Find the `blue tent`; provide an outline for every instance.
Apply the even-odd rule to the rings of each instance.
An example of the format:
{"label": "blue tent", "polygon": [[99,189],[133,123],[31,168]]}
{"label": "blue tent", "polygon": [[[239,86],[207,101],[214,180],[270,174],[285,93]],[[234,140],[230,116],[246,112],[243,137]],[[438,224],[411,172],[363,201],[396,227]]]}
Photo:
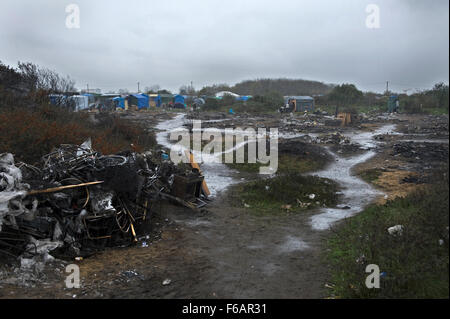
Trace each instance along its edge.
{"label": "blue tent", "polygon": [[115,97],[112,99],[114,102],[115,107],[116,107],[120,108],[125,109],[125,98],[123,97]]}
{"label": "blue tent", "polygon": [[174,107],[182,108],[186,108],[185,101],[185,97],[182,95],[175,95],[174,98]]}
{"label": "blue tent", "polygon": [[179,103],[184,104],[185,102],[185,97],[182,95],[175,95],[174,98],[174,103]]}
{"label": "blue tent", "polygon": [[150,102],[150,106],[160,107],[162,103],[162,100],[160,95],[152,94],[149,97]]}
{"label": "blue tent", "polygon": [[149,96],[145,94],[132,94],[128,96],[129,101],[129,105],[136,105],[138,109],[147,108],[149,107]]}
{"label": "blue tent", "polygon": [[240,96],[235,99],[239,101],[244,101],[244,102],[249,100],[250,96]]}

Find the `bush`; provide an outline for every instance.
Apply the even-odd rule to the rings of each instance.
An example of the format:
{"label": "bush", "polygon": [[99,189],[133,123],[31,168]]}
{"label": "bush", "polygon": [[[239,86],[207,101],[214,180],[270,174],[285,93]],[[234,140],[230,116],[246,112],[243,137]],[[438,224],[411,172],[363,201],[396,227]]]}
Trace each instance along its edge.
{"label": "bush", "polygon": [[110,154],[129,149],[132,142],[135,146],[137,151],[141,151],[147,148],[153,147],[156,143],[154,136],[140,127],[121,119],[117,116],[109,115],[107,119],[101,119],[99,125],[94,125],[87,113],[75,113],[62,108],[49,105],[44,105],[34,108],[19,107],[15,108],[2,108],[0,112],[0,152],[9,152],[15,154],[17,159],[31,164],[39,162],[42,156],[61,144],[80,144],[88,138],[92,137],[93,148],[105,154]]}

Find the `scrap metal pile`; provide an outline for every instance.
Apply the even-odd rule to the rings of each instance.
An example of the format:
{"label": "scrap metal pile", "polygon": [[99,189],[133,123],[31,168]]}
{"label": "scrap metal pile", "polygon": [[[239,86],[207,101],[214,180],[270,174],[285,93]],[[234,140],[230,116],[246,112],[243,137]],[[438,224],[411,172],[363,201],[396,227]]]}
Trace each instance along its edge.
{"label": "scrap metal pile", "polygon": [[136,227],[151,217],[153,204],[162,198],[195,209],[205,204],[200,198],[204,196],[202,189],[203,177],[198,170],[193,169],[189,166],[176,166],[160,153],[154,154],[150,152],[141,154],[129,152],[105,156],[93,150],[89,140],[81,145],[62,145],[51,153],[43,157],[43,163],[41,168],[21,163],[15,164],[13,155],[6,153],[0,154],[0,257],[5,256],[35,255],[56,251],[65,256],[80,256],[104,247],[137,241]]}

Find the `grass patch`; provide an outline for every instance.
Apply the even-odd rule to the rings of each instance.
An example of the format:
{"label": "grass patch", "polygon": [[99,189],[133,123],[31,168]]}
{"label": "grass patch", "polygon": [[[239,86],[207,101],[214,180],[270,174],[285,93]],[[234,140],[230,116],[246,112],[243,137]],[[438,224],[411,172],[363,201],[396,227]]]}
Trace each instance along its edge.
{"label": "grass patch", "polygon": [[[343,298],[449,298],[449,257],[448,234],[449,217],[448,170],[446,174],[440,174],[446,179],[426,190],[419,191],[404,198],[398,198],[383,205],[372,205],[359,214],[345,221],[327,241],[328,251],[327,256],[330,266],[335,296]],[[366,276],[365,269],[368,264],[376,264],[385,275],[380,280],[380,289],[368,289],[365,285]],[[395,225],[403,225],[403,231],[401,235],[390,235],[386,229]]]}
{"label": "grass patch", "polygon": [[[336,193],[339,187],[333,181],[313,176],[304,176],[296,172],[291,172],[290,174],[280,175],[273,178],[261,179],[237,185],[231,191],[231,196],[236,199],[234,201],[237,205],[242,206],[246,205],[253,211],[258,214],[273,214],[287,212],[300,212],[310,208],[324,205],[329,206],[333,206],[337,204],[338,199]],[[288,210],[285,205],[292,206]],[[314,193],[314,198],[308,197]]]}
{"label": "grass patch", "polygon": [[365,171],[364,171],[359,174],[359,177],[368,183],[373,183],[382,175],[382,171],[378,169],[370,169]]}

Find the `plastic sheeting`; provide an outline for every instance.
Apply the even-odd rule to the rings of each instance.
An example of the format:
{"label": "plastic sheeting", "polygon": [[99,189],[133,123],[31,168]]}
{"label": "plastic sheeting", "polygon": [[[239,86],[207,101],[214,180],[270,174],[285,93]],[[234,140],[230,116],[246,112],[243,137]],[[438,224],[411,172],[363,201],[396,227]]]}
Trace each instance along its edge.
{"label": "plastic sheeting", "polygon": [[76,95],[66,98],[70,101],[74,101],[73,102],[75,106],[75,111],[77,111],[84,110],[89,108],[89,98],[88,96],[80,95]]}
{"label": "plastic sheeting", "polygon": [[145,94],[133,94],[129,95],[129,104],[134,105],[138,107],[138,109],[147,108],[149,107],[149,96]]}
{"label": "plastic sheeting", "polygon": [[112,99],[114,102],[115,107],[125,109],[125,98],[121,97],[116,97]]}

